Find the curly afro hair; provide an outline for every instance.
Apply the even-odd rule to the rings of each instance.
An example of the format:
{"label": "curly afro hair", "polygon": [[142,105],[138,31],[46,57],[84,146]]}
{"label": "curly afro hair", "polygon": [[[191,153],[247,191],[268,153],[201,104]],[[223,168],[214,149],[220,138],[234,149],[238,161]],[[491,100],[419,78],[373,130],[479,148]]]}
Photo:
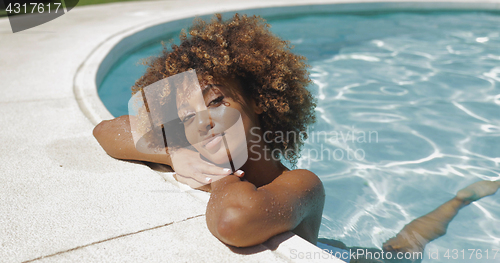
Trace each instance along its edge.
{"label": "curly afro hair", "polygon": [[[296,163],[303,141],[307,138],[306,127],[315,121],[314,110],[316,105],[313,96],[306,88],[311,82],[304,57],[292,53],[290,43],[279,38],[269,31],[270,26],[261,17],[235,14],[231,19],[223,22],[221,14],[216,14],[214,18],[208,23],[200,19],[195,19],[192,26],[189,30],[189,37],[183,29],[180,35],[181,45],[172,45],[170,49],[165,46],[161,55],[146,62],[148,66],[145,74],[138,80],[132,88],[133,94],[160,80],[192,69],[196,71],[201,84],[223,78],[237,78],[242,84],[245,98],[251,97],[263,111],[259,118],[262,131],[271,131],[266,133],[271,149],[280,149],[275,157],[279,157],[281,153],[292,164]],[[298,135],[294,136],[279,136],[280,133]]]}

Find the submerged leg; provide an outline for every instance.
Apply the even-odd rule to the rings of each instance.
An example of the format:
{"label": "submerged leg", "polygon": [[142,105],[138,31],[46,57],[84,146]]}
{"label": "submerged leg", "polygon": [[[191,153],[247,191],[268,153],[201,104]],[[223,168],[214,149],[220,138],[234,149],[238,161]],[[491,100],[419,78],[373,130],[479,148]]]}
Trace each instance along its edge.
{"label": "submerged leg", "polygon": [[500,181],[479,181],[461,190],[457,193],[456,197],[465,202],[472,202],[477,200],[486,196],[493,195],[499,189],[500,185]]}
{"label": "submerged leg", "polygon": [[414,220],[408,224],[394,237],[385,242],[383,246],[384,251],[397,252],[422,252],[426,244],[435,239],[445,234],[449,223],[461,208],[483,197],[494,194],[500,186],[500,181],[479,181],[459,191],[456,196],[433,211],[425,215]]}

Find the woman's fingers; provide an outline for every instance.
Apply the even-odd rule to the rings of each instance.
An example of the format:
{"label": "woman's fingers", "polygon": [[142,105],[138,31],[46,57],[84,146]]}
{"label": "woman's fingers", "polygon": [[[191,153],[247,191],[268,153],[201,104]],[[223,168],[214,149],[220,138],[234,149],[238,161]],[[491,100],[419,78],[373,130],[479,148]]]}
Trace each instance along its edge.
{"label": "woman's fingers", "polygon": [[177,172],[174,176],[176,180],[189,186],[192,188],[198,188],[211,183],[213,179],[208,176],[200,174],[195,174],[192,176],[185,176],[178,173]]}
{"label": "woman's fingers", "polygon": [[182,183],[186,184],[192,188],[199,188],[221,179],[228,175],[233,174],[240,178],[242,178],[245,174],[242,170],[238,170],[232,174],[232,170],[227,168],[219,167],[211,163],[204,161],[193,164],[184,166],[184,170],[176,169],[176,173],[174,174],[174,178],[178,181]]}
{"label": "woman's fingers", "polygon": [[231,170],[231,169],[219,167],[215,165],[209,163],[205,163],[205,165],[204,165],[199,169],[201,173],[212,175],[225,176],[230,175],[232,171]]}
{"label": "woman's fingers", "polygon": [[240,170],[238,170],[233,173],[232,173],[231,169],[218,167],[214,165],[213,166],[210,164],[200,170],[202,174],[212,177],[214,176],[218,176],[220,178],[216,178],[219,179],[228,175],[233,174],[241,178],[242,177],[245,175],[244,171]]}
{"label": "woman's fingers", "polygon": [[[213,174],[195,173],[190,176],[185,176],[175,172],[174,177],[175,179],[180,182],[186,184],[192,188],[199,188],[206,185],[219,180],[225,177],[226,176],[212,175]],[[242,170],[238,170],[233,174],[241,178],[244,176],[244,172]]]}
{"label": "woman's fingers", "polygon": [[206,162],[204,168],[203,166],[200,170],[201,173],[211,176],[226,176],[231,174],[233,174],[241,178],[245,175],[244,171],[240,170],[238,170],[233,173],[232,173],[232,169],[219,167],[213,164]]}

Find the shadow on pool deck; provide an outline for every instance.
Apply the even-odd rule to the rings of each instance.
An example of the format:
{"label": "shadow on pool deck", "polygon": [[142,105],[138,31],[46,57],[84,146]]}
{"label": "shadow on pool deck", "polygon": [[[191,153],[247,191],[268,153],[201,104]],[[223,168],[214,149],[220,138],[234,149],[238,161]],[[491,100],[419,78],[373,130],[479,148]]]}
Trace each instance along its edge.
{"label": "shadow on pool deck", "polygon": [[[187,192],[179,191],[176,185],[167,180],[164,168],[156,167],[157,172],[146,165],[113,159],[106,154],[92,136],[93,125],[82,111],[73,91],[75,74],[93,51],[116,34],[144,24],[163,19],[247,8],[310,2],[305,0],[241,1],[191,1],[188,6],[182,1],[131,2],[103,5],[76,7],[64,16],[34,28],[13,34],[7,18],[0,18],[0,77],[4,91],[0,99],[0,133],[2,140],[2,164],[0,170],[0,261],[12,262],[29,261],[117,261],[228,262],[291,262],[290,250],[309,251],[321,251],[317,247],[287,232],[261,245],[246,249],[230,248],[219,241],[208,231],[205,221],[206,197],[198,198]],[[318,4],[339,1],[317,0]]]}

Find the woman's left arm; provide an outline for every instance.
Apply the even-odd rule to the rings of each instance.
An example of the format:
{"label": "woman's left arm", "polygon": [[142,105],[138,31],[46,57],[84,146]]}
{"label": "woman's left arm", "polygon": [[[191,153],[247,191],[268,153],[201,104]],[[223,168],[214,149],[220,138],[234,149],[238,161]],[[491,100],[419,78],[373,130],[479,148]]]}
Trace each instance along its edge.
{"label": "woman's left arm", "polygon": [[280,233],[291,230],[311,242],[316,243],[325,197],[323,185],[315,174],[307,170],[293,170],[284,173],[267,185],[257,188],[251,182],[241,181],[238,177],[231,175],[212,183],[212,193],[207,208],[206,217],[209,230],[224,243],[239,247],[245,247],[259,244]]}

